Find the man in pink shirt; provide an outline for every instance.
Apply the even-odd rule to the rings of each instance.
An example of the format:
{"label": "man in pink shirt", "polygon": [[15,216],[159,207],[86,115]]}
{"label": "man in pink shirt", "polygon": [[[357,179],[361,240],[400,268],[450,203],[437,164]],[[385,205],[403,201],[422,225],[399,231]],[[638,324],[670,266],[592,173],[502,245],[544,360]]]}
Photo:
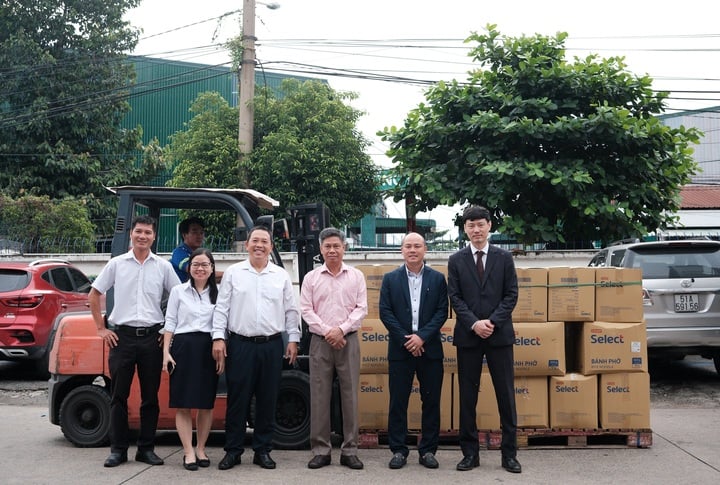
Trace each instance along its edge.
{"label": "man in pink shirt", "polygon": [[360,354],[357,332],[367,312],[367,291],[364,276],[360,271],[343,263],[346,242],[344,233],[330,226],[319,233],[320,249],[324,264],[308,273],[303,280],[300,296],[301,313],[312,335],[309,350],[310,359],[311,399],[311,446],[313,457],[308,464],[308,468],[315,469],[329,465],[331,461],[331,436],[330,412],[333,377],[337,373],[340,388],[343,423],[343,442],[341,446],[340,464],[353,469],[363,469],[363,464],[357,456],[358,442],[358,402]]}

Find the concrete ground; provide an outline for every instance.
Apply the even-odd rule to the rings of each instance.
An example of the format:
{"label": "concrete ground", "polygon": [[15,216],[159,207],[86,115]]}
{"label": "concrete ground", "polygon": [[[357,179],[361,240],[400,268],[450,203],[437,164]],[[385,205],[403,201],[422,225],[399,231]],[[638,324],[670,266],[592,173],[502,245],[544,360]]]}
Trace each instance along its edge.
{"label": "concrete ground", "polygon": [[111,469],[102,467],[109,448],[79,449],[66,441],[59,428],[48,421],[46,406],[0,404],[0,452],[2,468],[0,481],[5,484],[80,484],[214,483],[311,484],[338,483],[428,484],[440,482],[455,483],[459,481],[536,484],[562,483],[581,484],[707,484],[720,482],[720,409],[659,408],[651,411],[653,442],[650,448],[605,447],[577,449],[543,447],[519,450],[518,458],[524,468],[521,475],[511,474],[501,469],[499,450],[481,451],[481,467],[469,472],[457,472],[454,467],[461,457],[458,446],[442,446],[437,455],[441,468],[429,471],[418,464],[416,452],[411,451],[407,466],[399,470],[389,470],[387,466],[391,454],[387,448],[360,450],[359,456],[365,463],[365,470],[353,471],[339,465],[339,450],[334,450],[332,466],[317,470],[308,470],[306,465],[311,456],[309,451],[274,451],[272,455],[279,467],[275,470],[264,470],[252,464],[252,450],[246,451],[242,464],[226,471],[217,470],[217,463],[223,457],[222,434],[212,435],[209,451],[212,467],[192,472],[183,469],[181,447],[176,433],[159,434],[156,451],[167,464],[155,467],[132,461],[135,449],[130,450],[130,462]]}

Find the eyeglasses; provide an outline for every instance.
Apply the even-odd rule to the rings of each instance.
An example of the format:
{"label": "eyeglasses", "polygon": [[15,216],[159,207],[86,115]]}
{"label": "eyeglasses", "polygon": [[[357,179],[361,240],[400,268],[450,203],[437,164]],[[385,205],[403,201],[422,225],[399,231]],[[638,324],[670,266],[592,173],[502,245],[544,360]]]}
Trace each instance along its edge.
{"label": "eyeglasses", "polygon": [[211,267],[212,265],[209,263],[191,263],[191,265],[190,266],[194,268],[202,268],[206,269]]}

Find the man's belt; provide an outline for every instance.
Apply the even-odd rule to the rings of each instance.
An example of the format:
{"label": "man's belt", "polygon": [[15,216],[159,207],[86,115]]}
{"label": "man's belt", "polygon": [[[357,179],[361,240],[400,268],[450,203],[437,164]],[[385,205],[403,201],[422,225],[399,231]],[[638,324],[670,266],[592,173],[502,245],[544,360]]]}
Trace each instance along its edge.
{"label": "man's belt", "polygon": [[128,336],[143,337],[154,334],[158,334],[159,330],[163,328],[163,324],[157,324],[150,327],[138,327],[126,325],[119,325],[114,328],[114,331],[119,334]]}
{"label": "man's belt", "polygon": [[255,343],[264,343],[278,339],[282,337],[282,333],[278,333],[268,336],[247,336],[241,335],[230,331],[230,336],[242,341],[250,342]]}

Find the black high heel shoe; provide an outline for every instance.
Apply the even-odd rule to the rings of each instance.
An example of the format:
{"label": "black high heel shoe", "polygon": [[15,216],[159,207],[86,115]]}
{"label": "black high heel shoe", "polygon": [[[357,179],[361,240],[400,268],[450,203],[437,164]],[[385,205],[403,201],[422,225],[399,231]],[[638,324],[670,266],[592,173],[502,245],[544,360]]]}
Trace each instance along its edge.
{"label": "black high heel shoe", "polygon": [[209,467],[211,463],[209,458],[201,459],[196,455],[196,461],[198,466],[201,467],[205,468]]}

